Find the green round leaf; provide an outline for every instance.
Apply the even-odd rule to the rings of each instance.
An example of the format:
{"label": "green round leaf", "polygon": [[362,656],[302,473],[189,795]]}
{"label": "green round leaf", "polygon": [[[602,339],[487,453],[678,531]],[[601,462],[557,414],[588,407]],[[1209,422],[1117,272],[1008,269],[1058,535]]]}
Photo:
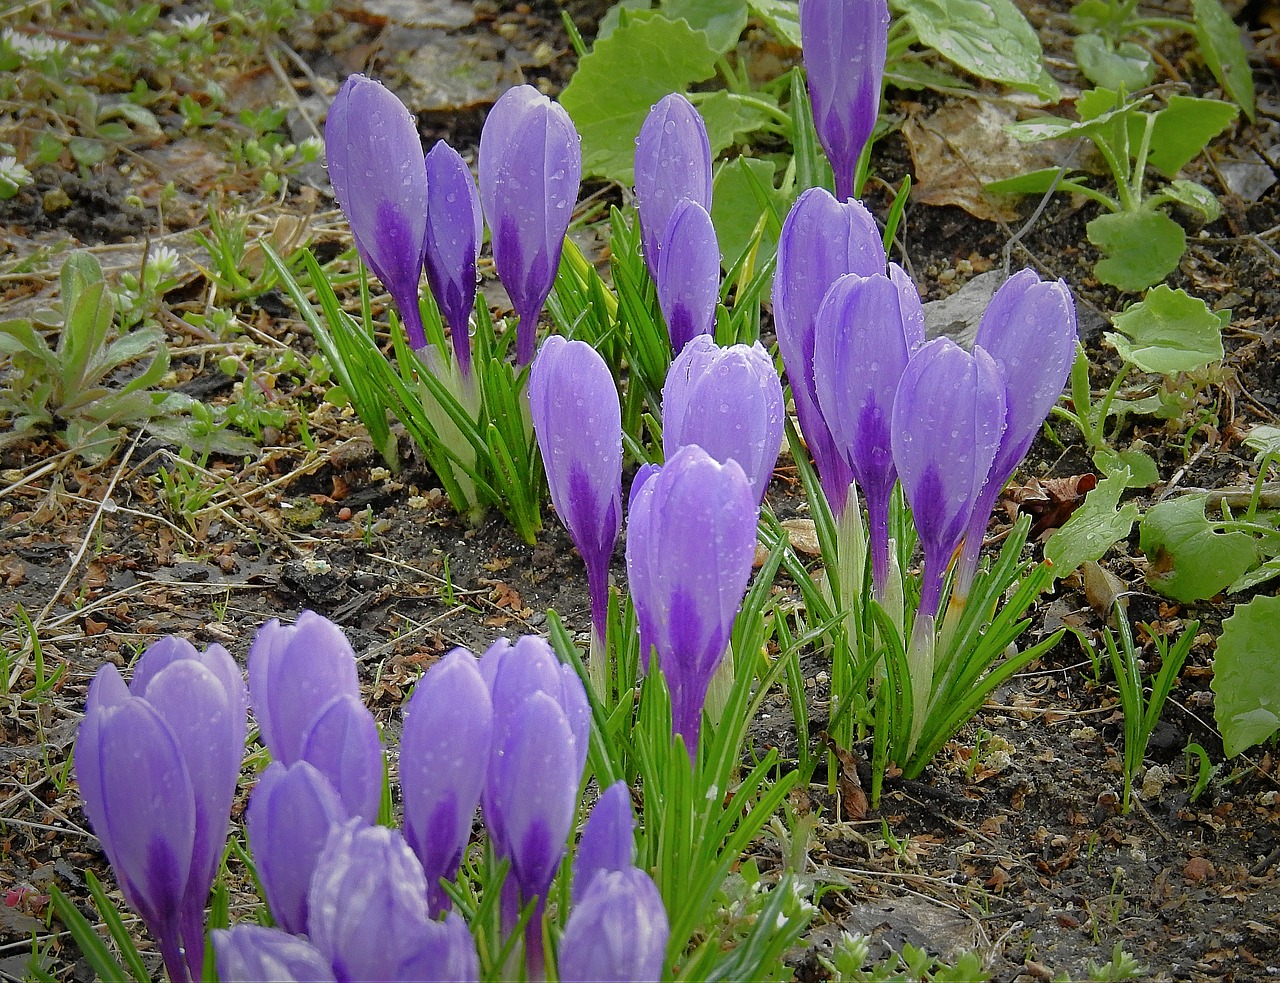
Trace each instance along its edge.
{"label": "green round leaf", "polygon": [[1174,290],[1162,284],[1149,292],[1142,302],[1133,305],[1112,320],[1117,332],[1107,332],[1106,337],[1122,357],[1143,371],[1167,375],[1196,370],[1222,359],[1224,352],[1221,334],[1222,322],[1201,299],[1192,297],[1180,289]]}
{"label": "green round leaf", "polygon": [[1105,214],[1089,222],[1086,228],[1088,239],[1105,253],[1105,258],[1096,264],[1095,273],[1102,282],[1126,291],[1138,291],[1161,281],[1177,267],[1185,248],[1185,233],[1180,225],[1162,212],[1138,211]]}
{"label": "green round leaf", "polygon": [[1223,737],[1225,755],[1231,757],[1268,738],[1280,728],[1280,660],[1276,659],[1276,639],[1280,634],[1280,598],[1260,596],[1241,606],[1224,623],[1214,658],[1211,686],[1216,695],[1214,711],[1216,721]]}

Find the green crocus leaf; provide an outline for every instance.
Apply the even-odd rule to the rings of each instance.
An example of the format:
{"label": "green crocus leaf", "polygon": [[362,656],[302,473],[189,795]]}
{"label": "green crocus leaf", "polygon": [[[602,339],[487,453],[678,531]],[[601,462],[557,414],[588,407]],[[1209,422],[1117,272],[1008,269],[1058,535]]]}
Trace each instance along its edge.
{"label": "green crocus leaf", "polygon": [[696,30],[683,20],[672,20],[656,12],[631,14],[580,61],[577,72],[559,98],[582,136],[583,172],[630,185],[633,181],[635,140],[652,105],[671,92],[686,92],[691,84],[713,76],[718,52],[712,47],[705,32]]}
{"label": "green crocus leaf", "polygon": [[1088,239],[1106,255],[1094,267],[1099,281],[1126,291],[1138,291],[1164,280],[1177,267],[1185,248],[1185,232],[1177,222],[1159,211],[1128,211],[1105,214],[1092,220],[1086,227]]}
{"label": "green crocus leaf", "polygon": [[1267,739],[1280,728],[1280,660],[1276,659],[1276,639],[1280,632],[1280,597],[1260,596],[1237,608],[1223,624],[1223,633],[1218,642],[1214,658],[1211,687],[1216,695],[1214,710],[1215,719],[1223,738],[1225,755],[1231,757]]}
{"label": "green crocus leaf", "polygon": [[1162,284],[1149,292],[1142,302],[1133,305],[1112,320],[1117,332],[1108,332],[1105,336],[1123,358],[1143,371],[1165,375],[1194,371],[1222,359],[1224,352],[1221,334],[1222,321],[1202,300]]}
{"label": "green crocus leaf", "polygon": [[1240,106],[1251,121],[1255,118],[1255,101],[1254,82],[1241,36],[1240,28],[1217,0],[1191,0],[1200,48],[1210,69],[1233,101]]}
{"label": "green crocus leaf", "polygon": [[1183,603],[1212,597],[1230,585],[1259,562],[1255,540],[1246,533],[1238,531],[1224,532],[1204,515],[1205,499],[1200,496],[1189,496],[1156,504],[1143,518],[1140,534],[1140,547],[1150,561],[1146,580],[1154,590]]}
{"label": "green crocus leaf", "polygon": [[1120,466],[1087,494],[1084,504],[1047,541],[1044,548],[1044,557],[1053,564],[1055,578],[1060,579],[1070,574],[1084,562],[1100,560],[1116,541],[1126,538],[1139,514],[1137,505],[1132,503],[1119,507],[1119,499],[1129,483],[1131,475],[1127,467]]}

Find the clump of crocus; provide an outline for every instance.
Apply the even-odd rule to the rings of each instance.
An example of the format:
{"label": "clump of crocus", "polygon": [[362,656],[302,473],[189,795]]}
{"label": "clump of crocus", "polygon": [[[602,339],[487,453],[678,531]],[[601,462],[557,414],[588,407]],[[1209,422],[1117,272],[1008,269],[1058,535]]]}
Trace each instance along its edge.
{"label": "clump of crocus", "polygon": [[979,346],[969,354],[944,337],[922,346],[903,371],[893,406],[892,423],[893,456],[924,552],[921,594],[908,655],[915,712],[911,740],[913,746],[925,719],[932,687],[934,624],[946,570],[969,525],[976,501],[998,451],[1005,423],[1005,384],[993,359]]}
{"label": "clump of crocus", "polygon": [[542,926],[548,892],[562,858],[577,806],[579,786],[586,761],[590,729],[590,707],[582,683],[569,667],[559,663],[546,640],[525,635],[513,645],[503,638],[489,648],[481,660],[480,670],[490,688],[494,717],[494,731],[482,801],[484,821],[498,856],[510,859],[512,868],[502,887],[501,909],[504,931],[513,930],[523,905],[538,899],[525,934],[525,963],[531,978],[541,976],[543,964]]}
{"label": "clump of crocus", "polygon": [[684,444],[696,444],[718,461],[736,460],[750,480],[757,502],[764,497],[781,445],[785,415],[783,394],[780,379],[771,359],[759,343],[721,348],[706,334],[693,338],[673,361],[663,389],[663,448],[669,458]]}
{"label": "clump of crocus", "polygon": [[1012,275],[995,293],[981,319],[975,343],[993,357],[1006,385],[1006,424],[997,454],[975,505],[973,518],[967,532],[952,591],[953,601],[964,602],[974,576],[990,513],[1000,492],[1026,454],[1045,419],[1061,393],[1070,371],[1078,338],[1075,305],[1065,281],[1042,281],[1034,271],[1025,269]]}
{"label": "clump of crocus", "polygon": [[479,187],[484,213],[490,227],[495,266],[517,314],[517,365],[527,365],[534,355],[536,322],[553,284],[580,183],[581,171],[580,139],[566,111],[531,86],[522,84],[507,91],[494,105],[483,126],[479,154]]}
{"label": "clump of crocus", "polygon": [[655,281],[660,308],[667,326],[672,349],[677,354],[696,336],[712,334],[715,324],[715,313],[719,295],[720,257],[717,236],[709,213],[696,201],[685,199],[678,203],[672,212],[662,240]]}
{"label": "clump of crocus", "polygon": [[428,901],[433,917],[449,909],[450,901],[440,882],[454,878],[470,836],[472,824],[485,781],[486,769],[476,764],[487,761],[492,743],[493,711],[489,690],[472,653],[462,648],[452,650],[421,677],[405,710],[399,757],[399,770],[404,806],[405,837],[423,865],[428,884]]}
{"label": "clump of crocus", "polygon": [[236,665],[225,650],[215,644],[202,653],[183,640],[169,636],[144,651],[127,688],[115,666],[103,665],[92,682],[75,751],[75,771],[89,820],[111,864],[126,900],[139,914],[158,943],[168,974],[175,983],[200,979],[204,953],[203,916],[211,885],[225,844],[246,731],[245,689]]}
{"label": "clump of crocus", "polygon": [[746,474],[734,459],[720,464],[695,443],[681,447],[661,468],[643,467],[632,485],[626,553],[629,586],[639,621],[641,651],[647,667],[650,648],[655,650],[671,696],[673,732],[681,736],[692,758],[697,752],[703,707],[714,671],[727,650],[734,620],[748,584],[754,557],[758,501]]}
{"label": "clump of crocus", "polygon": [[414,118],[396,96],[379,83],[359,74],[347,78],[331,105],[325,124],[325,150],[330,179],[339,203],[348,220],[360,257],[382,282],[395,301],[412,347],[417,351],[427,345],[419,307],[418,289],[425,256],[428,203],[428,183],[425,158]]}
{"label": "clump of crocus", "polygon": [[480,200],[469,168],[457,152],[441,139],[426,156],[427,204],[424,259],[429,283],[452,337],[456,362],[464,378],[470,379],[471,359],[469,323],[477,292],[477,263],[483,231]]}
{"label": "clump of crocus", "polygon": [[574,859],[571,891],[573,905],[579,904],[595,876],[602,871],[619,871],[634,865],[635,853],[634,829],[635,821],[630,802],[630,790],[625,782],[619,780],[605,790],[593,808],[585,824]]}
{"label": "clump of crocus", "polygon": [[890,18],[886,0],[800,0],[799,15],[804,60],[817,134],[833,167],[837,197],[843,201],[856,195],[855,176],[858,160],[873,133],[879,109]]}
{"label": "clump of crocus", "polygon": [[825,496],[837,520],[845,513],[853,474],[837,445],[824,418],[815,391],[813,363],[817,314],[828,290],[840,276],[854,272],[862,277],[886,273],[886,261],[875,221],[860,201],[839,202],[824,190],[814,188],[801,193],[785,220],[779,242],[773,290],[773,308],[777,337],[802,432],[816,466]]}
{"label": "clump of crocus", "polygon": [[680,236],[671,236],[669,230],[673,216],[682,201],[695,202],[705,214],[710,211],[712,198],[712,161],[705,123],[695,107],[681,94],[672,92],[651,108],[636,140],[635,171],[636,204],[640,219],[644,258],[654,281],[660,283],[659,262],[667,241],[680,242]]}
{"label": "clump of crocus", "polygon": [[605,649],[609,562],[621,527],[622,426],[620,404],[612,376],[601,356],[588,344],[551,335],[543,345],[531,369],[528,391],[532,421],[556,511],[583,557],[586,566],[592,614],[591,672],[598,693],[603,699],[607,653]]}
{"label": "clump of crocus", "polygon": [[306,934],[308,921],[308,895],[311,878],[323,851],[331,826],[348,821],[347,812],[332,785],[319,770],[305,760],[299,760],[290,765],[273,762],[260,777],[251,795],[246,817],[246,823],[258,877],[274,920],[287,933]]}
{"label": "clump of crocus", "polygon": [[892,263],[888,275],[877,273],[865,277],[850,273],[837,280],[827,293],[817,317],[813,368],[816,393],[827,427],[867,501],[876,598],[883,600],[889,581],[889,513],[891,493],[897,477],[891,443],[892,410],[898,384],[913,352],[925,342],[923,311],[916,288],[904,271]]}
{"label": "clump of crocus", "polygon": [[340,628],[318,614],[304,610],[295,626],[283,626],[274,618],[260,629],[250,649],[248,668],[250,696],[262,739],[275,759],[288,766],[302,759],[314,765],[333,785],[349,815],[375,822],[381,798],[383,759],[376,723],[360,699],[354,652]]}
{"label": "clump of crocus", "polygon": [[398,831],[353,820],[331,828],[310,881],[306,938],[245,924],[212,933],[219,977],[225,983],[247,983],[259,980],[413,981],[417,980],[472,981],[479,979],[479,963],[473,939],[461,918],[451,913],[442,921],[433,921],[428,914],[426,878],[414,854]]}

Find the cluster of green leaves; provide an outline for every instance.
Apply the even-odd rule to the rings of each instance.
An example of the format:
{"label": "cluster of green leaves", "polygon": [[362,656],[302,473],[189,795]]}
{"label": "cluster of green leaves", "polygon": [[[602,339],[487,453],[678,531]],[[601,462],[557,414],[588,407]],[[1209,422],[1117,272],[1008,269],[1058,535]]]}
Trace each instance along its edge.
{"label": "cluster of green leaves", "polygon": [[1147,39],[1158,32],[1191,32],[1206,64],[1224,91],[1252,120],[1255,114],[1254,84],[1239,29],[1218,0],[1192,0],[1192,17],[1190,21],[1164,16],[1146,16],[1138,10],[1138,0],[1083,0],[1072,8],[1072,17],[1081,33],[1072,42],[1079,70],[1096,85],[1107,89],[1137,91],[1151,84],[1156,75],[1157,66],[1149,48],[1133,38]]}
{"label": "cluster of green leaves", "polygon": [[1223,632],[1216,647],[1211,686],[1215,694],[1214,716],[1223,738],[1225,755],[1232,757],[1254,745],[1272,738],[1280,729],[1280,663],[1275,659],[1276,639],[1280,634],[1280,597],[1258,596],[1246,604],[1240,605],[1223,624]]}
{"label": "cluster of green leaves", "polygon": [[[155,326],[138,326],[109,341],[115,326],[115,304],[98,262],[90,252],[71,253],[62,267],[60,311],[0,322],[0,352],[11,357],[10,375],[0,397],[0,409],[12,424],[5,441],[28,437],[44,429],[54,428],[67,445],[89,461],[108,457],[120,441],[119,425],[144,423],[159,413],[163,395],[151,390],[166,374],[169,358],[163,335]],[[118,371],[146,358],[143,368],[117,388],[111,384]],[[57,342],[50,346],[44,330],[58,331]]]}
{"label": "cluster of green leaves", "polygon": [[[1153,96],[1131,97],[1121,89],[1096,88],[1081,94],[1076,103],[1078,122],[1049,115],[1007,125],[1006,129],[1018,140],[1029,143],[1062,138],[1086,138],[1093,144],[1108,167],[1115,184],[1114,195],[1093,185],[1087,175],[1064,168],[1049,167],[986,185],[988,190],[1001,193],[1044,194],[1052,190],[1080,194],[1100,204],[1107,212],[1087,224],[1087,237],[1104,255],[1094,268],[1099,281],[1127,291],[1138,291],[1161,281],[1178,266],[1186,247],[1185,231],[1161,208],[1170,204],[1182,205],[1206,222],[1216,219],[1221,209],[1214,194],[1201,185],[1176,175],[1231,123],[1239,111],[1232,103],[1173,94],[1162,108],[1148,109]],[[1144,192],[1149,167],[1166,179],[1153,194]]]}

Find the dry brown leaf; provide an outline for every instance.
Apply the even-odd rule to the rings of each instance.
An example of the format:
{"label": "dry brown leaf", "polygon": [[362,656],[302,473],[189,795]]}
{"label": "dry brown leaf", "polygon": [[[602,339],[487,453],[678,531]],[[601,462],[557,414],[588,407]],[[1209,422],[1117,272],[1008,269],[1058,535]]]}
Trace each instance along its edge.
{"label": "dry brown leaf", "polygon": [[1083,502],[1087,493],[1097,485],[1097,476],[1090,473],[1060,478],[1030,479],[1025,484],[1008,489],[1004,494],[1006,508],[1012,519],[1024,513],[1032,516],[1031,538],[1043,541],[1051,532],[1063,525]]}
{"label": "dry brown leaf", "polygon": [[805,555],[813,557],[820,555],[821,551],[816,532],[815,524],[812,519],[799,518],[781,521],[781,525],[787,533],[790,545],[797,551]]}

